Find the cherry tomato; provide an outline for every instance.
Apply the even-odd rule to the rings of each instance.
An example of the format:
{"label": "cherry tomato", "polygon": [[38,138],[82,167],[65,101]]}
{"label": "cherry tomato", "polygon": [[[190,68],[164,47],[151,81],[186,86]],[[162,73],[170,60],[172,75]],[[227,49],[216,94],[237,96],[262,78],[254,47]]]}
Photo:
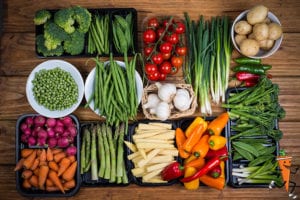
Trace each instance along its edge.
{"label": "cherry tomato", "polygon": [[144,54],[145,56],[149,56],[153,50],[154,47],[152,46],[148,46],[144,47]]}
{"label": "cherry tomato", "polygon": [[178,67],[172,66],[170,74],[173,75],[177,73],[178,71]]}
{"label": "cherry tomato", "polygon": [[163,62],[163,58],[162,53],[159,52],[152,55],[152,60],[155,64],[159,65]]}
{"label": "cherry tomato", "polygon": [[[166,28],[169,23],[169,20],[171,19],[165,19],[165,21],[164,19],[162,23],[164,28]],[[175,20],[171,21],[170,26],[169,24],[168,30],[171,31],[173,30],[173,25],[174,21]]]}
{"label": "cherry tomato", "polygon": [[187,47],[185,46],[177,46],[175,50],[178,55],[181,56],[185,56],[187,53]]}
{"label": "cherry tomato", "polygon": [[179,56],[174,56],[171,58],[171,62],[172,66],[174,66],[178,68],[182,66],[183,62],[183,58]]}
{"label": "cherry tomato", "polygon": [[165,29],[162,27],[158,28],[156,31],[157,39],[159,39],[163,33]]}
{"label": "cherry tomato", "polygon": [[179,21],[180,22],[176,22],[174,26],[175,26],[175,33],[180,34],[184,33],[186,28],[184,23],[183,23]]}
{"label": "cherry tomato", "polygon": [[148,20],[148,27],[151,27],[155,29],[159,27],[159,23],[157,18],[155,17],[154,17]]}
{"label": "cherry tomato", "polygon": [[144,31],[143,36],[143,40],[146,44],[150,43],[154,43],[156,39],[156,33],[155,31],[151,29],[148,29]]}
{"label": "cherry tomato", "polygon": [[171,72],[172,68],[172,66],[170,62],[169,61],[165,61],[158,67],[160,68],[158,68],[160,73],[165,74],[169,74]]}
{"label": "cherry tomato", "polygon": [[170,53],[171,52],[173,47],[171,43],[169,42],[163,42],[160,46],[160,52],[163,53]]}
{"label": "cherry tomato", "polygon": [[157,65],[151,63],[147,63],[145,66],[145,73],[149,75],[152,74],[153,74],[158,71],[158,69]]}
{"label": "cherry tomato", "polygon": [[173,33],[171,34],[167,37],[167,41],[173,44],[177,44],[179,41],[179,37],[177,33]]}
{"label": "cherry tomato", "polygon": [[162,53],[163,59],[163,60],[167,60],[170,59],[171,55],[171,52],[167,53]]}
{"label": "cherry tomato", "polygon": [[159,80],[162,81],[166,80],[167,74],[161,73],[160,74]]}
{"label": "cherry tomato", "polygon": [[157,70],[157,72],[155,72],[152,74],[147,75],[147,78],[152,81],[156,81],[159,80],[160,76],[160,74]]}

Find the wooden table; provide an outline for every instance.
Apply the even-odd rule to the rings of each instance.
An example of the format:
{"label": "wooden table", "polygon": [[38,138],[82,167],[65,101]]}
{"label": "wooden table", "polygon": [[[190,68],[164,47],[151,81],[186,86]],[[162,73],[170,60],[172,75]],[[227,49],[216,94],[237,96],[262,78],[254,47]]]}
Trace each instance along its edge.
{"label": "wooden table", "polygon": [[[43,8],[52,9],[62,8],[77,4],[87,8],[126,7],[134,7],[138,12],[138,27],[140,39],[142,19],[153,14],[166,14],[183,16],[183,12],[187,11],[192,19],[197,19],[201,14],[207,17],[219,15],[228,15],[233,19],[242,11],[249,8],[259,2],[252,0],[243,1],[239,0],[188,0],[160,1],[134,0],[125,2],[117,0],[95,1],[91,0],[81,1],[62,0],[56,1],[29,0],[25,1],[15,0],[4,0],[3,5],[3,13],[4,29],[1,36],[0,71],[0,167],[0,199],[27,199],[19,194],[16,189],[15,175],[13,171],[15,163],[15,127],[17,118],[23,114],[35,112],[28,103],[25,92],[25,88],[27,77],[33,68],[44,60],[36,57],[35,50],[35,30],[33,19],[35,11]],[[279,51],[269,58],[264,59],[264,63],[268,63],[274,66],[270,72],[273,76],[273,82],[279,84],[280,90],[280,102],[286,111],[286,118],[279,123],[280,128],[283,132],[284,136],[280,143],[281,148],[285,149],[288,154],[293,157],[293,166],[300,165],[300,85],[300,56],[300,0],[270,0],[268,1],[259,1],[269,8],[281,21],[284,32],[284,38]],[[237,189],[227,186],[222,192],[204,186],[196,191],[187,191],[180,184],[166,187],[140,187],[133,184],[127,187],[98,187],[82,188],[72,199],[202,199],[288,199],[288,195],[283,188],[270,190],[266,188]],[[95,115],[92,111],[82,106],[73,113],[78,116],[80,121],[95,120],[104,120]],[[85,77],[92,67],[85,64],[87,58],[67,58],[66,60],[75,65]],[[214,115],[221,111],[217,108],[214,108]],[[299,188],[300,182],[298,178],[298,196],[300,196]]]}

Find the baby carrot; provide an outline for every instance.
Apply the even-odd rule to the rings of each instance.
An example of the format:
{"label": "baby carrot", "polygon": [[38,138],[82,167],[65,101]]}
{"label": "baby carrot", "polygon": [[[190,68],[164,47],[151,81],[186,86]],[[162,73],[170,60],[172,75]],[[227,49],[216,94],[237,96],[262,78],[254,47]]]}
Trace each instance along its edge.
{"label": "baby carrot", "polygon": [[52,161],[48,162],[48,164],[49,168],[57,172],[59,168],[58,164],[54,161]]}
{"label": "baby carrot", "polygon": [[33,171],[29,170],[30,169],[26,169],[22,172],[22,176],[21,174],[22,178],[27,179],[28,179],[33,175]]}
{"label": "baby carrot", "polygon": [[68,158],[67,158],[66,157],[62,159],[59,164],[58,175],[59,176],[60,176],[66,171],[69,166],[70,166],[71,162]]}
{"label": "baby carrot", "polygon": [[38,158],[35,158],[35,159],[31,167],[30,166],[30,170],[34,171],[39,165],[40,162]]}
{"label": "baby carrot", "polygon": [[59,191],[60,190],[59,187],[55,186],[46,186],[46,191],[51,192]]}
{"label": "baby carrot", "polygon": [[47,177],[46,181],[45,185],[46,183],[46,187],[49,186],[54,186],[54,183],[48,178]]}
{"label": "baby carrot", "polygon": [[23,165],[25,169],[30,169],[30,167],[31,167],[33,163],[35,158],[36,158],[37,151],[35,150],[26,158],[25,159]]}
{"label": "baby carrot", "polygon": [[76,171],[77,165],[77,161],[75,161],[75,163],[74,161],[63,174],[62,177],[65,181],[69,181],[74,178]]}
{"label": "baby carrot", "polygon": [[54,161],[58,163],[64,158],[66,157],[66,153],[64,152],[60,152],[56,154],[54,154]]}
{"label": "baby carrot", "polygon": [[33,171],[34,175],[38,176],[39,174],[39,167],[37,168]]}
{"label": "baby carrot", "polygon": [[64,182],[63,185],[64,189],[67,190],[74,188],[76,185],[75,179],[74,178],[69,181]]}
{"label": "baby carrot", "polygon": [[53,159],[53,154],[51,148],[48,147],[47,149],[46,156],[47,161],[52,161]]}
{"label": "baby carrot", "polygon": [[34,150],[35,149],[30,149],[26,148],[28,149],[22,149],[21,152],[21,157],[24,158],[28,157]]}
{"label": "baby carrot", "polygon": [[66,157],[71,161],[72,164],[76,159],[77,158],[73,155],[71,156]]}
{"label": "baby carrot", "polygon": [[53,183],[64,193],[65,193],[65,191],[61,182],[56,172],[52,170],[50,170],[48,176]]}
{"label": "baby carrot", "polygon": [[53,148],[51,149],[53,154],[54,155],[63,151],[63,149],[57,148]]}
{"label": "baby carrot", "polygon": [[39,157],[40,161],[43,162],[47,161],[46,154],[46,150],[44,149],[42,149],[40,154]]}
{"label": "baby carrot", "polygon": [[31,187],[31,183],[30,185],[29,179],[24,179],[22,185],[22,187],[26,189],[30,189]]}
{"label": "baby carrot", "polygon": [[38,188],[38,176],[34,175],[32,175],[29,180],[30,184],[34,187]]}
{"label": "baby carrot", "polygon": [[39,166],[47,166],[48,164],[48,162],[46,161],[40,161],[39,164]]}
{"label": "baby carrot", "polygon": [[49,170],[49,167],[44,165],[42,165],[41,167],[40,165],[38,180],[39,188],[43,190],[45,189],[45,185],[44,187],[48,174]]}
{"label": "baby carrot", "polygon": [[18,170],[22,169],[24,161],[25,161],[25,158],[21,158],[16,165],[14,169],[14,171],[18,171]]}

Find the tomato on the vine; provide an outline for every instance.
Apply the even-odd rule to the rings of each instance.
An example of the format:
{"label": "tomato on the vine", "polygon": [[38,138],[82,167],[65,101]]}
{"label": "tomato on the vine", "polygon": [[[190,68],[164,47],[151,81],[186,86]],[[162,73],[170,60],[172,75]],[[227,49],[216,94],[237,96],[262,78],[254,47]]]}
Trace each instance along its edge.
{"label": "tomato on the vine", "polygon": [[162,34],[163,34],[165,29],[163,27],[159,27],[156,31],[157,39],[160,38]]}
{"label": "tomato on the vine", "polygon": [[163,58],[162,53],[158,52],[154,54],[153,54],[151,58],[152,58],[152,60],[155,64],[159,65],[163,62]]}
{"label": "tomato on the vine", "polygon": [[163,59],[163,60],[167,60],[170,59],[171,55],[171,52],[167,53],[162,53]]}
{"label": "tomato on the vine", "polygon": [[160,52],[163,53],[170,53],[171,52],[173,47],[171,43],[169,42],[163,42],[160,46]]}
{"label": "tomato on the vine", "polygon": [[148,20],[148,27],[151,27],[155,29],[159,27],[159,22],[157,18],[155,17],[151,18]]}
{"label": "tomato on the vine", "polygon": [[177,44],[179,41],[179,37],[177,33],[173,33],[169,35],[168,34],[167,41],[173,44]]}
{"label": "tomato on the vine", "polygon": [[180,34],[184,33],[186,28],[184,23],[183,23],[179,21],[175,23],[175,33]]}
{"label": "tomato on the vine", "polygon": [[157,71],[152,74],[147,75],[147,78],[152,81],[156,81],[159,80],[160,76],[160,73]]}
{"label": "tomato on the vine", "polygon": [[180,56],[185,56],[187,53],[187,47],[185,46],[177,46],[175,49],[176,53]]}
{"label": "tomato on the vine", "polygon": [[149,75],[152,74],[153,74],[158,71],[158,69],[157,65],[151,63],[147,63],[145,66],[145,73]]}
{"label": "tomato on the vine", "polygon": [[153,50],[154,47],[152,46],[148,46],[144,47],[144,54],[145,56],[149,56]]}
{"label": "tomato on the vine", "polygon": [[172,68],[172,66],[170,62],[168,61],[164,61],[158,68],[159,72],[163,74],[169,74],[171,72]]}
{"label": "tomato on the vine", "polygon": [[148,29],[144,31],[143,36],[143,41],[148,44],[149,43],[154,43],[156,40],[156,33],[155,31],[151,29]]}
{"label": "tomato on the vine", "polygon": [[174,66],[178,68],[182,66],[183,62],[183,58],[180,56],[172,56],[171,61],[172,66]]}
{"label": "tomato on the vine", "polygon": [[165,21],[164,19],[162,23],[164,28],[166,28],[169,24],[168,30],[170,31],[173,30],[173,26],[174,20],[171,21],[170,24],[169,23],[170,19],[165,19]]}
{"label": "tomato on the vine", "polygon": [[159,80],[162,81],[166,80],[167,74],[161,73],[160,74]]}

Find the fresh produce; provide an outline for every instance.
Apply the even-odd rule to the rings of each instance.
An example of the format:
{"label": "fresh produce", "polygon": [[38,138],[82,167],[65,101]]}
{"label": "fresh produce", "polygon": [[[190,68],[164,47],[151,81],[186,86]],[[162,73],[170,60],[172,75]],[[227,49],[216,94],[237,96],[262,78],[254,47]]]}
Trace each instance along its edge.
{"label": "fresh produce", "polygon": [[[175,135],[175,130],[172,129],[172,125],[168,123],[163,123],[151,122],[147,124],[145,123],[139,123],[135,129],[135,133],[133,136],[133,143],[129,146],[129,142],[126,143],[129,147],[134,145],[136,150],[126,157],[133,162],[134,168],[130,170],[134,176],[141,179],[141,183],[167,183],[167,179],[173,179],[174,175],[179,176],[181,172],[176,162],[175,157],[178,156],[178,151],[175,147],[174,143]],[[165,181],[163,178],[164,176],[166,179]],[[165,172],[161,172],[164,170],[165,168]],[[172,169],[174,173],[171,173]]]}
{"label": "fresh produce", "polygon": [[[184,36],[185,30],[185,25],[179,20],[175,20],[172,16],[161,19],[157,17],[153,17],[148,20],[145,30],[143,32],[143,39],[144,47],[143,54],[145,58],[144,70],[148,80],[153,81],[162,81],[166,80],[166,77],[177,73],[184,63],[184,58],[187,54],[187,48],[185,44]],[[156,70],[147,70],[148,66],[153,64]]]}
{"label": "fresh produce", "polygon": [[278,166],[279,166],[282,178],[283,182],[284,180],[284,185],[287,192],[289,191],[290,175],[290,168],[292,164],[292,157],[286,155],[284,151],[282,150],[281,150],[278,157],[277,158]]}
{"label": "fresh produce", "polygon": [[103,123],[103,124],[98,123],[96,124],[92,124],[89,126],[85,126],[82,133],[83,137],[81,148],[81,160],[80,173],[82,174],[91,172],[91,180],[95,181],[99,181],[99,179],[107,180],[111,183],[122,184],[128,184],[128,179],[124,158],[124,146],[125,124],[123,123],[117,126],[113,127]]}
{"label": "fresh produce", "polygon": [[37,11],[33,21],[38,26],[42,26],[43,30],[43,33],[37,36],[36,42],[37,48],[37,52],[42,54],[44,56],[60,56],[64,53],[71,55],[76,55],[81,54],[84,48],[85,38],[85,33],[88,32],[91,21],[91,13],[85,8],[78,6],[74,6],[68,8],[60,9],[54,13],[50,13],[49,11],[45,10],[41,10]]}
{"label": "fresh produce", "polygon": [[[27,189],[38,190],[44,190],[48,192],[59,191],[64,193],[76,186],[75,176],[77,167],[77,162],[75,157],[73,158],[65,153],[61,160],[57,161],[53,159],[56,155],[60,153],[64,153],[64,149],[59,149],[59,151],[54,151],[57,149],[52,149],[48,147],[47,149],[30,149],[26,148],[21,150],[21,158],[16,165],[15,171],[21,170],[24,168],[21,176],[23,180],[22,186]],[[35,163],[39,163],[36,165]]]}
{"label": "fresh produce", "polygon": [[210,149],[214,150],[218,150],[224,147],[226,143],[226,141],[227,141],[225,137],[220,135],[214,135],[210,136],[208,141]]}
{"label": "fresh produce", "polygon": [[271,22],[268,16],[269,9],[261,4],[256,6],[252,7],[246,15],[246,18],[239,21],[234,25],[235,38],[235,42],[236,42],[240,49],[242,54],[249,57],[254,56],[258,54],[260,50],[267,51],[273,48],[275,41],[282,36],[282,29],[281,25],[275,22]]}
{"label": "fresh produce", "polygon": [[207,129],[210,135],[214,135],[218,136],[221,135],[222,130],[224,129],[226,125],[229,120],[229,114],[226,112],[223,113],[219,115],[213,120],[209,123]]}
{"label": "fresh produce", "polygon": [[192,47],[188,51],[189,58],[185,70],[187,83],[192,84],[200,106],[201,113],[209,116],[212,112],[210,95],[214,103],[218,103],[221,101],[225,101],[225,93],[228,86],[229,73],[230,69],[230,63],[232,48],[230,40],[230,26],[228,17],[213,17],[209,23],[209,21],[205,21],[202,15],[198,21],[199,22],[191,21],[187,13],[185,13],[185,20],[187,31],[186,31],[188,46]]}
{"label": "fresh produce", "polygon": [[[67,155],[75,155],[78,149],[74,145],[75,138],[78,134],[76,126],[74,121],[71,116],[66,116],[62,118],[49,118],[39,115],[34,116],[28,116],[22,121],[20,125],[21,137],[21,142],[30,146],[36,146],[45,147],[49,146],[51,148],[57,147],[62,148],[66,148]],[[31,151],[30,149],[26,151]]]}
{"label": "fresh produce", "polygon": [[75,104],[78,100],[78,87],[74,79],[70,73],[58,67],[52,69],[46,70],[46,69],[38,71],[35,75],[32,81],[33,87],[33,94],[35,99],[39,105],[41,105],[50,110],[63,110],[69,108]]}
{"label": "fresh produce", "polygon": [[[193,179],[193,180],[185,182],[184,183],[184,187],[189,190],[194,190],[198,189],[200,184],[199,179]],[[196,172],[197,174],[197,169],[193,167],[189,167],[185,169],[184,177],[188,177],[193,176]]]}
{"label": "fresh produce", "polygon": [[184,173],[183,168],[184,170],[183,166],[181,166],[179,162],[173,162],[163,169],[161,173],[162,179],[168,181],[173,180],[182,176],[183,176]]}

